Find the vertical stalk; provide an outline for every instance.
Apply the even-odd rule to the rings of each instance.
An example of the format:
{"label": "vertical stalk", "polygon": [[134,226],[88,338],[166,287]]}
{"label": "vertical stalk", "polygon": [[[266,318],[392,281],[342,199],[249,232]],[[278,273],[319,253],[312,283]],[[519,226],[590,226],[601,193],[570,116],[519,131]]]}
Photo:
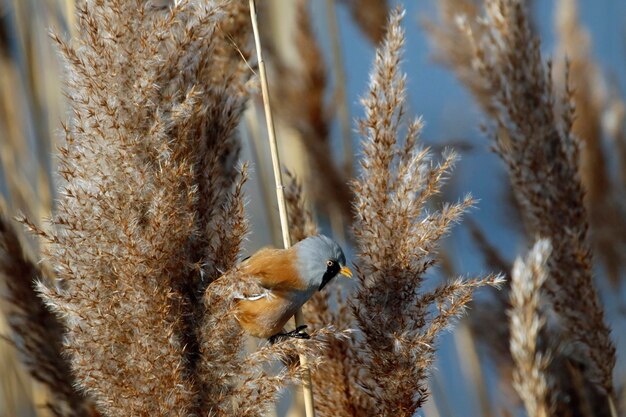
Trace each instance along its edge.
{"label": "vertical stalk", "polygon": [[[262,93],[272,160],[280,218],[284,247],[289,248],[291,244],[286,206],[279,155],[270,103],[268,84],[265,65],[262,55],[262,50],[258,27],[257,14],[255,0],[249,0],[250,12],[256,49],[261,82]],[[307,417],[315,417],[313,393],[309,367],[307,359],[304,355],[300,355],[300,362],[303,373],[303,391],[305,403],[305,411]],[[303,316],[300,308],[296,313],[295,318],[296,326],[300,326],[304,323]]]}
{"label": "vertical stalk", "polygon": [[461,368],[468,386],[473,387],[479,402],[481,410],[481,415],[485,417],[494,417],[494,415],[486,388],[486,385],[480,363],[473,336],[466,324],[459,325],[454,334],[454,339],[459,359],[461,363]]}
{"label": "vertical stalk", "polygon": [[346,82],[343,58],[340,42],[339,28],[335,8],[335,0],[327,0],[326,3],[328,28],[331,41],[333,60],[333,71],[335,75],[335,88],[338,117],[341,129],[344,157],[344,169],[348,177],[352,177],[353,171],[353,159],[352,138],[350,116],[346,95]]}
{"label": "vertical stalk", "polygon": [[76,0],[63,0],[64,10],[64,15],[69,32],[74,36],[76,31]]}
{"label": "vertical stalk", "polygon": [[608,396],[608,400],[610,413],[611,417],[618,417],[619,414],[618,413],[612,393],[609,393]]}

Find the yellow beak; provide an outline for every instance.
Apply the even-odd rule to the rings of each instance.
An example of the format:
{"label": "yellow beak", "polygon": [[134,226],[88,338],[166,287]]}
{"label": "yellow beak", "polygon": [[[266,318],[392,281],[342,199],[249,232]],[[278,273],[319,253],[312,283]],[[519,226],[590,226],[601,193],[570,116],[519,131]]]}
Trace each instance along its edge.
{"label": "yellow beak", "polygon": [[352,278],[353,274],[351,270],[346,266],[344,266],[340,269],[339,274],[346,276],[348,278]]}

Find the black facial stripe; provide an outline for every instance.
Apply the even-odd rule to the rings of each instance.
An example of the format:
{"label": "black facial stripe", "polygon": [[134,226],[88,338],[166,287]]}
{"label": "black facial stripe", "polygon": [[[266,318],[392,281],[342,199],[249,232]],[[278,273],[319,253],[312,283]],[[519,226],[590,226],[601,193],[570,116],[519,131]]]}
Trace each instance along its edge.
{"label": "black facial stripe", "polygon": [[319,288],[319,292],[320,291],[325,287],[325,285],[329,282],[339,273],[340,269],[339,263],[335,262],[332,263],[332,264],[328,266],[326,272],[324,273],[322,282]]}

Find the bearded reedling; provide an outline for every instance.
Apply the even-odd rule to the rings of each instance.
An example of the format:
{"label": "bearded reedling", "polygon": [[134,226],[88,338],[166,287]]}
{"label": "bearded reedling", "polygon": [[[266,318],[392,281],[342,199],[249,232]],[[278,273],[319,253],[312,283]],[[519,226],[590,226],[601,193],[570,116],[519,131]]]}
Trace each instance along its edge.
{"label": "bearded reedling", "polygon": [[306,238],[288,249],[262,249],[242,262],[241,271],[257,280],[262,291],[237,298],[237,319],[244,330],[254,337],[267,338],[273,343],[283,337],[310,338],[305,331],[306,325],[299,326],[291,332],[283,333],[283,327],[302,305],[313,296],[316,291],[321,291],[337,274],[352,278],[352,272],[346,265],[345,256],[340,246],[334,240],[322,235]]}

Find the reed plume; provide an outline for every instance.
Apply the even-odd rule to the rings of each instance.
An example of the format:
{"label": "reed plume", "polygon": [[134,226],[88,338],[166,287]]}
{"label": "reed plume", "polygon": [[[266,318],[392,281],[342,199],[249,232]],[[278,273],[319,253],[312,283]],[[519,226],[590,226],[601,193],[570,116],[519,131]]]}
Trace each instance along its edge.
{"label": "reed plume", "polygon": [[62,354],[63,325],[46,307],[35,291],[36,280],[50,280],[53,275],[50,271],[43,269],[29,258],[26,253],[10,220],[0,210],[0,283],[2,287],[3,312],[12,330],[11,342],[19,351],[21,360],[33,378],[48,387],[51,397],[47,405],[53,415],[61,417],[92,417],[98,415],[91,400],[75,388],[75,380],[71,372],[69,361]]}
{"label": "reed plume", "polygon": [[292,242],[297,242],[311,236],[318,234],[318,228],[313,216],[312,211],[307,202],[301,182],[290,171],[285,171],[287,185],[285,189],[285,194],[291,238]]}
{"label": "reed plume", "polygon": [[[423,290],[424,274],[435,262],[436,243],[474,202],[470,197],[430,213],[425,213],[425,205],[440,189],[455,159],[454,153],[447,153],[439,164],[432,162],[428,151],[417,144],[422,122],[418,118],[408,125],[406,135],[400,136],[404,121],[405,77],[399,70],[404,39],[401,23],[404,12],[397,10],[391,14],[385,39],[377,53],[368,93],[364,99],[365,117],[360,123],[363,151],[360,177],[352,185],[356,198],[354,232],[357,254],[357,289],[348,306],[339,298],[337,312],[327,317],[338,325],[354,327],[356,334],[341,343],[331,343],[319,370],[313,373],[314,380],[324,384],[315,393],[324,399],[320,415],[386,416],[391,415],[412,416],[427,398],[426,379],[433,363],[437,336],[457,317],[461,315],[475,287],[500,284],[500,278],[496,276],[467,280],[455,280],[429,291]],[[352,317],[346,322],[348,311]],[[328,302],[321,307],[328,309]]]}
{"label": "reed plume", "polygon": [[448,0],[442,5],[444,26],[430,26],[437,49],[438,58],[451,67],[473,95],[489,119],[487,130],[498,154],[506,163],[514,193],[521,209],[528,235],[550,239],[554,248],[547,262],[548,277],[545,283],[546,291],[569,341],[566,351],[575,361],[584,363],[585,378],[610,395],[612,391],[612,370],[615,363],[615,351],[592,280],[592,258],[588,235],[588,224],[579,172],[579,145],[572,132],[574,113],[571,90],[567,86],[561,98],[554,91],[550,64],[543,61],[540,51],[540,41],[531,29],[526,6],[521,0],[487,0],[483,12],[473,2],[466,0]]}
{"label": "reed plume", "polygon": [[518,258],[514,264],[511,276],[510,307],[510,347],[515,367],[513,374],[513,384],[518,394],[523,401],[529,417],[546,417],[554,415],[554,409],[555,395],[552,391],[554,383],[548,370],[550,358],[550,353],[540,346],[541,331],[545,324],[546,318],[542,310],[542,288],[547,278],[546,262],[550,254],[551,246],[549,241],[541,240],[534,245],[525,260]]}
{"label": "reed plume", "polygon": [[[569,64],[569,80],[573,94],[572,99],[576,109],[576,116],[572,125],[572,132],[582,143],[579,166],[581,179],[585,192],[584,201],[589,214],[590,230],[590,238],[594,248],[594,253],[602,264],[606,276],[613,285],[619,284],[624,266],[626,247],[626,209],[620,195],[620,190],[613,182],[609,163],[611,159],[604,149],[602,121],[607,100],[601,72],[591,55],[591,37],[579,20],[576,0],[561,0],[557,2],[556,15],[556,25],[558,36],[557,56],[567,60]],[[565,82],[561,77],[556,79],[561,85]],[[556,70],[557,76],[565,72]],[[611,144],[611,148],[618,148],[617,144]]]}
{"label": "reed plume", "polygon": [[389,14],[390,8],[389,4],[387,0],[338,0],[345,4],[348,8],[354,21],[362,31],[373,44],[378,45],[384,39],[386,24],[386,19]]}
{"label": "reed plume", "polygon": [[71,43],[56,36],[67,65],[67,93],[73,116],[65,128],[65,142],[60,152],[61,197],[48,234],[32,226],[47,242],[45,257],[54,266],[58,281],[53,286],[41,281],[38,288],[47,304],[61,318],[66,330],[64,344],[78,385],[95,399],[98,409],[108,416],[149,415],[189,416],[215,412],[241,416],[259,415],[271,407],[280,388],[299,377],[297,366],[274,372],[270,365],[303,349],[314,358],[313,351],[320,348],[319,337],[306,344],[292,341],[267,347],[245,357],[243,350],[244,337],[232,314],[234,291],[246,282],[235,266],[247,228],[242,187],[246,177],[246,167],[238,165],[239,140],[235,132],[247,100],[249,72],[232,42],[239,38],[238,49],[247,48],[248,19],[239,15],[247,9],[240,3],[180,1],[163,8],[141,0],[82,3],[78,12],[78,35]]}

